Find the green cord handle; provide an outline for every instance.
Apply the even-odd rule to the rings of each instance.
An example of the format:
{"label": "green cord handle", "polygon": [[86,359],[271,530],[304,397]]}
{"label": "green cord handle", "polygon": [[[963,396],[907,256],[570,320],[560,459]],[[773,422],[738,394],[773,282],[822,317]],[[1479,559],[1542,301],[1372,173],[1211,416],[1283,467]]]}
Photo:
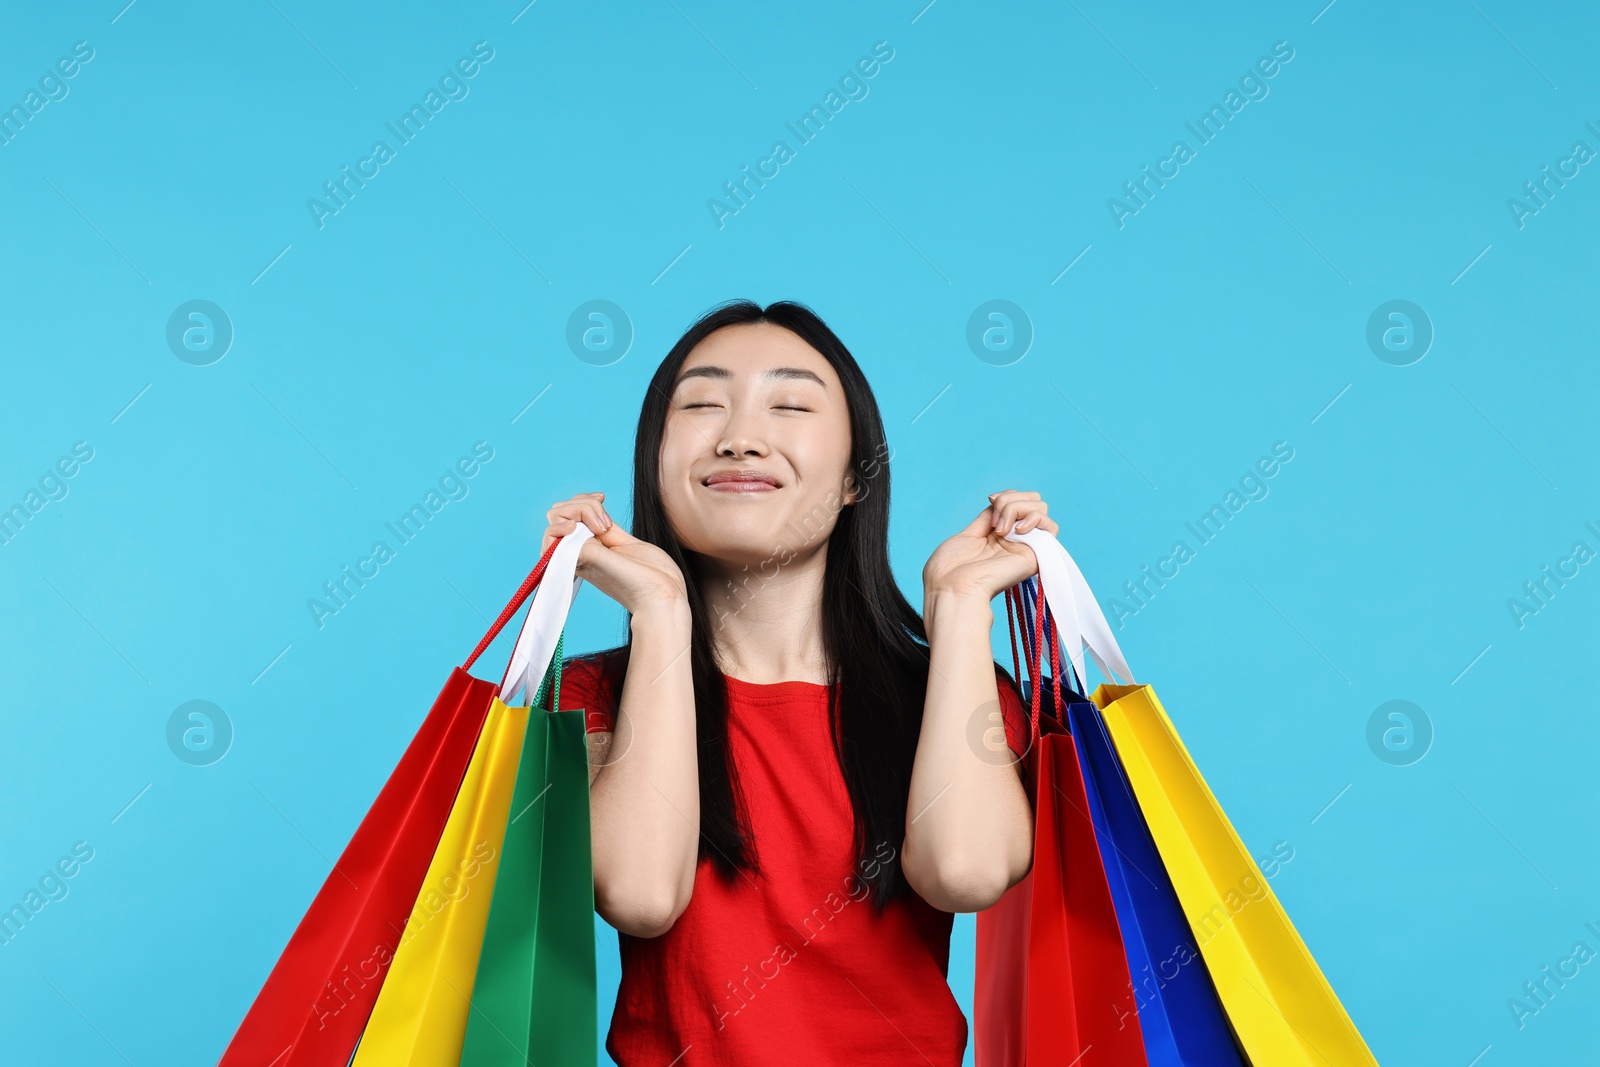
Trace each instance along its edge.
{"label": "green cord handle", "polygon": [[[559,696],[563,659],[564,629],[558,637],[558,641],[552,661],[539,685],[538,690],[530,702],[530,706],[553,712],[559,710]],[[553,690],[550,708],[543,708],[543,702],[546,692]]]}

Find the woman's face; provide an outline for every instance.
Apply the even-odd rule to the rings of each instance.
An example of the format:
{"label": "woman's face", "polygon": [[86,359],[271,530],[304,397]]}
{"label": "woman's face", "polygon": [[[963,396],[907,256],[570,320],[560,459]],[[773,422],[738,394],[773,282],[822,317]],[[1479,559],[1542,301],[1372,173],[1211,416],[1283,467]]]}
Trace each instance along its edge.
{"label": "woman's face", "polygon": [[680,371],[670,401],[660,456],[660,477],[664,509],[683,548],[734,565],[785,564],[805,548],[825,543],[842,506],[856,501],[856,484],[850,473],[851,439],[849,415],[839,376],[824,357],[793,332],[768,322],[723,327],[706,337],[690,353]]}

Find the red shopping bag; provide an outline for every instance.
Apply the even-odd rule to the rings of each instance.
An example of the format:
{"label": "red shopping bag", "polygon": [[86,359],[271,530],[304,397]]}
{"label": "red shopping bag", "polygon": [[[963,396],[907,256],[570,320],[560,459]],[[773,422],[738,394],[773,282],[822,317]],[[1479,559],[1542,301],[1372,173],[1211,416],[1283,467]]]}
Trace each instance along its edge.
{"label": "red shopping bag", "polygon": [[469,675],[468,669],[538,585],[558,541],[554,541],[463,666],[454,669],[417,733],[305,913],[219,1063],[219,1067],[345,1067],[365,1027],[450,812],[489,709],[501,687]]}
{"label": "red shopping bag", "polygon": [[[1042,663],[1028,662],[1032,743],[1025,756],[1025,786],[1036,809],[1033,866],[995,905],[977,913],[973,1027],[976,1067],[1056,1067],[1106,1065],[1142,1067],[1147,1063],[1125,952],[1088,805],[1084,783],[1073,741],[1066,729],[1056,642],[1052,643],[1052,678],[1042,678]],[[1048,615],[1041,585],[1035,620],[1035,650],[1044,647],[1040,635]],[[1041,688],[1051,689],[1054,714],[1041,714]],[[1007,591],[1009,617],[1012,591]]]}

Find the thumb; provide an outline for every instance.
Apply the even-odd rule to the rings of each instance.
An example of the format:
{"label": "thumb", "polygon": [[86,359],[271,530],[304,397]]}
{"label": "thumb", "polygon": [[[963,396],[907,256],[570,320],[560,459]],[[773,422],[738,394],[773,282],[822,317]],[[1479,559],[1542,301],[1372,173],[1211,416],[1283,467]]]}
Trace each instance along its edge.
{"label": "thumb", "polygon": [[604,531],[596,531],[592,524],[582,519],[573,518],[565,520],[556,526],[557,532],[553,535],[547,533],[541,545],[541,552],[548,550],[553,539],[560,539],[571,536],[580,525],[589,530],[591,536],[585,541],[596,541],[602,548],[610,549],[638,541],[614,522]]}
{"label": "thumb", "polygon": [[593,538],[608,548],[615,548],[630,544],[636,543],[640,540],[634,537],[618,523],[614,519],[609,527],[601,531],[595,531],[587,522],[583,524],[593,532]]}

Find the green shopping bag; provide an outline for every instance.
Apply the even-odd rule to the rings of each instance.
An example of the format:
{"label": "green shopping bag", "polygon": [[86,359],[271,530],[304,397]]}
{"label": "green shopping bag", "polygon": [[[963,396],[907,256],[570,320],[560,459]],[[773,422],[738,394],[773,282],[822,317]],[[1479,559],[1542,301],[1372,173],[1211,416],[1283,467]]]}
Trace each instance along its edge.
{"label": "green shopping bag", "polygon": [[597,1064],[597,988],[586,722],[584,710],[545,710],[559,708],[561,646],[558,639],[555,655],[533,699],[477,972],[470,996],[471,1008],[460,1061],[462,1067],[525,1067],[529,1064],[586,1067]]}

